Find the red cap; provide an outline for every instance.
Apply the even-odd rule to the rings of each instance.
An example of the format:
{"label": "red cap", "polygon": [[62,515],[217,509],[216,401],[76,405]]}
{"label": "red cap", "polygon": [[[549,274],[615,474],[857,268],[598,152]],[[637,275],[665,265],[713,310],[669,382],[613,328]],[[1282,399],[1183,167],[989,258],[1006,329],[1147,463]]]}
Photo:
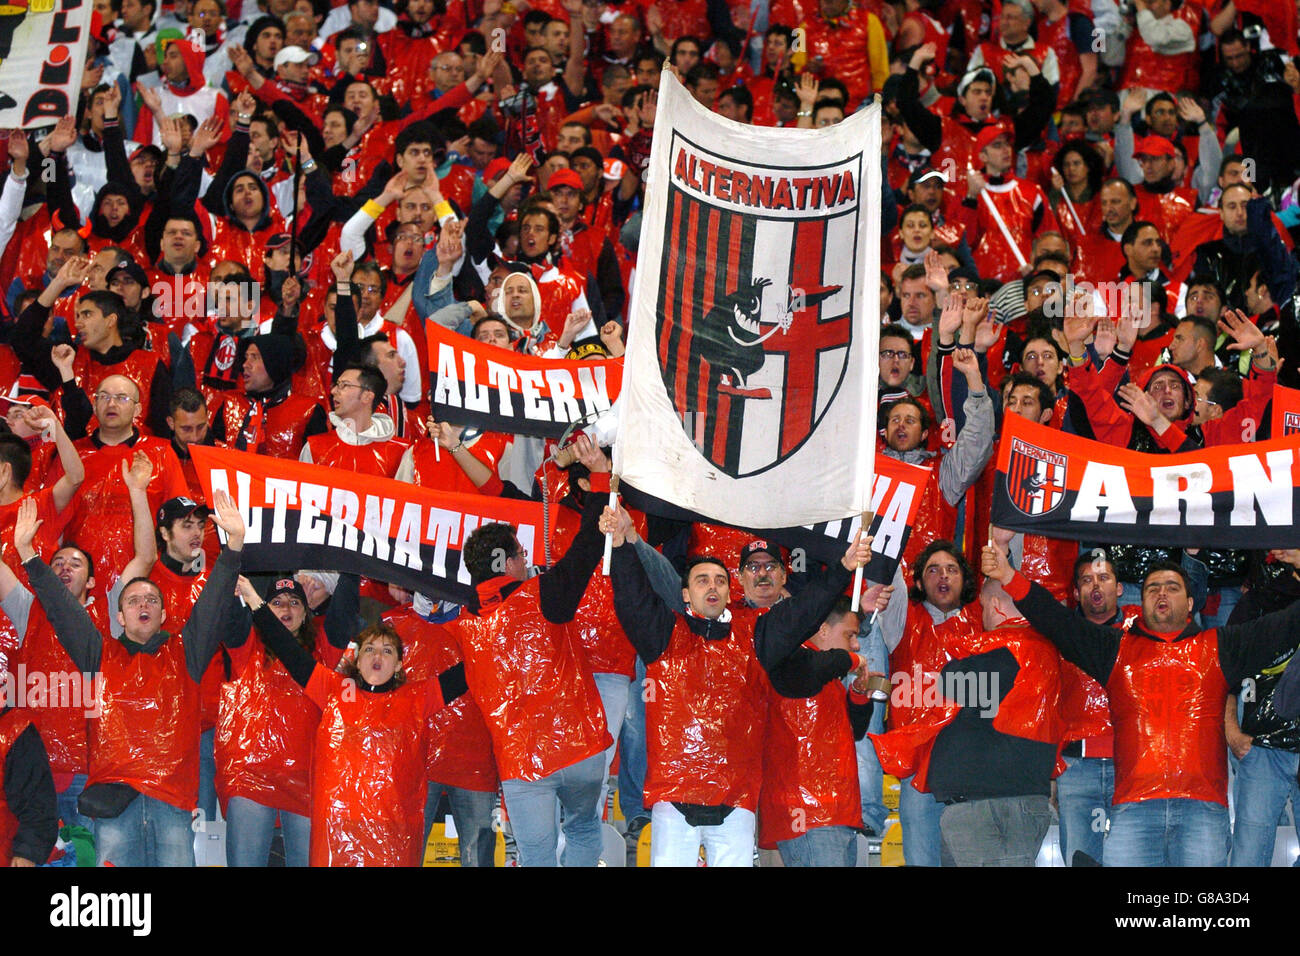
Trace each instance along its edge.
{"label": "red cap", "polygon": [[997,124],[987,126],[981,130],[976,139],[976,153],[977,155],[999,138],[1005,137],[1010,140],[1011,134],[1009,130],[1002,126]]}
{"label": "red cap", "polygon": [[1135,144],[1133,156],[1151,156],[1155,157],[1162,156],[1172,158],[1176,155],[1175,147],[1171,141],[1162,136],[1156,135],[1149,135],[1138,140]]}
{"label": "red cap", "polygon": [[511,165],[511,161],[503,157],[499,157],[492,160],[484,170],[483,175],[484,182],[488,182],[500,175],[509,169]]}
{"label": "red cap", "polygon": [[578,174],[571,169],[564,168],[558,170],[551,175],[546,184],[547,190],[552,190],[558,187],[565,186],[570,187],[579,192],[583,191],[583,183]]}

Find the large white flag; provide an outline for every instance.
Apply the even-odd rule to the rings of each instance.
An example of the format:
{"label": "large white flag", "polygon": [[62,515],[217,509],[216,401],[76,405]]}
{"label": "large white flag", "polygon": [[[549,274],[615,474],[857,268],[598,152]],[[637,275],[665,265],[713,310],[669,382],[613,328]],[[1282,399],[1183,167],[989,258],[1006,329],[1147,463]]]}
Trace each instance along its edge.
{"label": "large white flag", "polygon": [[661,79],[629,330],[614,471],[638,491],[711,520],[750,527],[784,527],[840,519],[864,510],[872,478],[879,337],[880,153],[879,105],[872,105],[835,126],[817,130],[771,129],[738,124],[703,109],[667,71]]}
{"label": "large white flag", "polygon": [[74,115],[84,67],[92,9],[91,0],[24,0],[17,4],[0,4],[0,129],[33,128],[52,125],[63,116]]}

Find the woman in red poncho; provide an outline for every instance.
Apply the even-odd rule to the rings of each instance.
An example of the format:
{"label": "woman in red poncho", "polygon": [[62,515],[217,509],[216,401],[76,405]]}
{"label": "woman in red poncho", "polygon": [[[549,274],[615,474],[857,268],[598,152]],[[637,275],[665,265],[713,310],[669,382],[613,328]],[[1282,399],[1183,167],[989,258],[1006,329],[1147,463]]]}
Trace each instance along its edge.
{"label": "woman in red poncho", "polygon": [[403,646],[397,632],[385,624],[366,628],[356,638],[358,648],[355,663],[345,662],[343,674],[318,664],[250,585],[240,590],[253,612],[253,623],[263,643],[277,655],[292,678],[321,710],[312,757],[310,863],[314,866],[419,866],[422,858],[427,715],[466,691],[463,664],[441,674],[438,680],[406,682],[401,665]]}
{"label": "woman in red poncho", "polygon": [[[227,826],[227,861],[229,866],[267,866],[277,814],[284,840],[286,866],[308,866],[310,831],[310,773],[313,742],[321,714],[320,707],[302,692],[276,654],[253,635],[247,643],[232,653],[231,680],[223,684],[216,736],[216,787]],[[359,579],[354,575],[343,575],[324,621],[323,635],[315,626],[302,585],[289,575],[274,579],[263,600],[304,651],[320,664],[334,660],[351,639],[359,606]],[[257,593],[242,576],[239,582],[240,594]]]}

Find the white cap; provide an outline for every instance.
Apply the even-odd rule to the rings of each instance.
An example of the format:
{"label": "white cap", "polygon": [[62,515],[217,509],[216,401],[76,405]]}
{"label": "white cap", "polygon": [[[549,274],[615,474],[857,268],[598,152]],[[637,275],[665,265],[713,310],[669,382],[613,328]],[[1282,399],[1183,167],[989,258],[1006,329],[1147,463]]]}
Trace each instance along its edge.
{"label": "white cap", "polygon": [[301,63],[306,62],[313,66],[319,62],[320,57],[317,52],[304,49],[295,45],[289,45],[281,48],[277,53],[274,59],[274,68],[276,69],[287,63]]}

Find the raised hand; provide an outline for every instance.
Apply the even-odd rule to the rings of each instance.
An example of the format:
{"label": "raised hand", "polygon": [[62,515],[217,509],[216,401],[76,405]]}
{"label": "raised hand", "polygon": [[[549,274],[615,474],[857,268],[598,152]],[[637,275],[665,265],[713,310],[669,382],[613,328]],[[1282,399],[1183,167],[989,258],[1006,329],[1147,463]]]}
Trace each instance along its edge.
{"label": "raised hand", "polygon": [[61,375],[62,381],[66,382],[74,377],[73,365],[76,353],[74,347],[64,342],[51,348],[51,360]]}
{"label": "raised hand", "polygon": [[134,455],[129,470],[125,459],[121,463],[121,467],[123,479],[129,489],[143,492],[147,490],[153,471],[153,465],[149,458],[141,451],[137,451]]}
{"label": "raised hand", "polygon": [[216,490],[213,501],[215,508],[213,517],[214,523],[226,534],[227,546],[231,551],[241,551],[247,528],[241,514],[233,501],[225,491]]}
{"label": "raised hand", "polygon": [[1161,412],[1155,400],[1142,389],[1132,383],[1127,383],[1118,390],[1119,404],[1145,424],[1155,426],[1168,421]]}
{"label": "raised hand", "polygon": [[941,311],[938,326],[940,343],[946,345],[952,342],[963,323],[965,298],[962,294],[956,293],[949,296]]}
{"label": "raised hand", "polygon": [[1005,585],[1010,583],[1015,573],[1008,561],[1007,556],[1003,549],[993,544],[988,544],[981,551],[981,572],[985,577],[994,579]]}
{"label": "raised hand", "polygon": [[29,495],[20,500],[14,527],[14,543],[15,549],[20,559],[25,562],[36,554],[33,544],[34,538],[44,520],[37,517],[38,511],[35,499]]}
{"label": "raised hand", "polygon": [[949,288],[948,272],[943,263],[941,256],[931,248],[924,255],[923,262],[926,274],[926,282],[928,287],[937,294]]}
{"label": "raised hand", "polygon": [[1240,351],[1263,348],[1265,344],[1265,336],[1253,322],[1240,310],[1224,310],[1218,324],[1219,329],[1231,337],[1234,341],[1226,347],[1233,351]]}
{"label": "raised hand", "polygon": [[59,119],[53,130],[49,133],[45,139],[50,151],[58,153],[66,151],[77,140],[77,132],[74,119],[70,116],[66,116]]}
{"label": "raised hand", "polygon": [[841,561],[842,566],[848,570],[853,571],[870,563],[871,557],[871,546],[874,536],[864,536],[864,531],[860,528],[845,553]]}
{"label": "raised hand", "polygon": [[971,391],[983,391],[982,377],[975,351],[967,348],[957,348],[953,354],[952,361],[954,370],[963,374],[966,378]]}
{"label": "raised hand", "polygon": [[190,154],[192,158],[202,158],[207,151],[219,142],[223,129],[223,124],[219,117],[214,115],[199,125],[191,137]]}
{"label": "raised hand", "polygon": [[343,250],[330,261],[330,268],[337,282],[349,282],[353,267],[353,256],[351,250]]}

